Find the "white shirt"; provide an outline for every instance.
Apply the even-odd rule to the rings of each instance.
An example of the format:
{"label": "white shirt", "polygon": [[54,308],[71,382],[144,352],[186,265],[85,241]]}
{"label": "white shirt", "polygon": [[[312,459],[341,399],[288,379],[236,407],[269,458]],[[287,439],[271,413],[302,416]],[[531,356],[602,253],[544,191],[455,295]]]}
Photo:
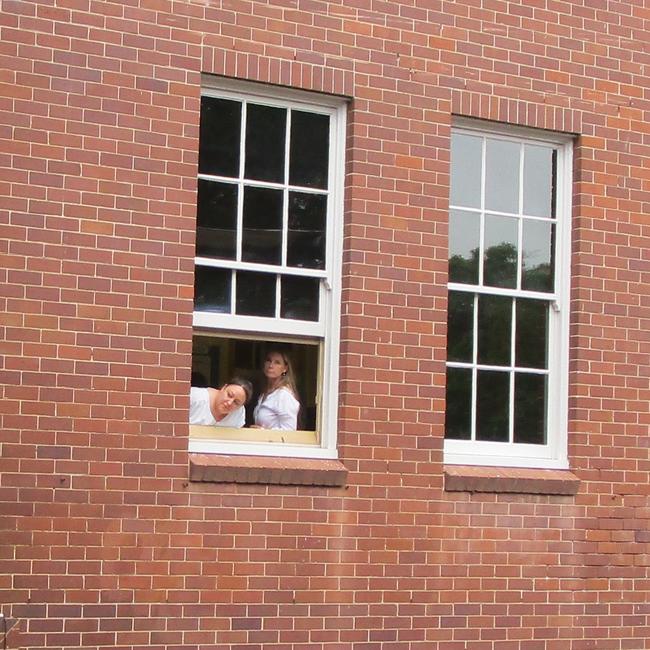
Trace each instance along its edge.
{"label": "white shirt", "polygon": [[190,396],[190,424],[199,425],[239,428],[243,427],[245,423],[245,407],[241,406],[228,414],[220,420],[215,420],[210,409],[210,401],[208,388],[203,388],[191,387]]}
{"label": "white shirt", "polygon": [[297,420],[300,404],[288,388],[281,387],[268,394],[265,396],[261,396],[254,410],[254,419],[256,424],[266,429],[297,430]]}

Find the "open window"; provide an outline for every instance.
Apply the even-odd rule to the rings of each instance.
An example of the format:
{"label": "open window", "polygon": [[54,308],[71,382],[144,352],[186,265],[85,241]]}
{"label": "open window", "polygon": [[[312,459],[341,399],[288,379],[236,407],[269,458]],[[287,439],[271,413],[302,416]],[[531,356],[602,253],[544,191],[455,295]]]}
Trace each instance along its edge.
{"label": "open window", "polygon": [[250,429],[256,396],[248,403],[245,428],[190,427],[190,451],[335,458],[338,375],[339,321],[345,104],[338,98],[205,76],[202,95],[198,187],[193,358],[193,385],[221,386],[235,375],[251,380],[257,392],[262,389],[261,367],[267,349],[280,346],[290,354],[295,373],[301,412],[296,431]]}

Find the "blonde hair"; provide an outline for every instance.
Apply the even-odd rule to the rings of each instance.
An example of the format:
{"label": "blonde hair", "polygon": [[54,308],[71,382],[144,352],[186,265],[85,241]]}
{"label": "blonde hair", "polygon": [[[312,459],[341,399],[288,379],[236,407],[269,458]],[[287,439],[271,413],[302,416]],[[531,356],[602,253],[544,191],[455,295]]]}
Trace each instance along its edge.
{"label": "blonde hair", "polygon": [[[286,369],[281,378],[276,388],[288,388],[295,398],[299,400],[291,359],[287,351],[281,348],[276,347],[267,349],[264,359],[266,359],[273,354],[278,354],[282,359],[286,366]],[[263,392],[264,395],[268,394],[268,383]]]}

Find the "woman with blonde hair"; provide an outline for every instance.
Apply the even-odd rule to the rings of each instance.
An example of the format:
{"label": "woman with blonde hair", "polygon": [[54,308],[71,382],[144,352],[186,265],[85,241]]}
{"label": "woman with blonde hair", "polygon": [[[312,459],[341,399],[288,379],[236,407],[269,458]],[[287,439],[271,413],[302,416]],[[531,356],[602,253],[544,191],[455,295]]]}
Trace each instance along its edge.
{"label": "woman with blonde hair", "polygon": [[263,367],[266,384],[259,398],[254,410],[254,427],[267,429],[296,430],[298,426],[298,418],[300,407],[291,361],[286,351],[278,348],[269,350],[266,355]]}

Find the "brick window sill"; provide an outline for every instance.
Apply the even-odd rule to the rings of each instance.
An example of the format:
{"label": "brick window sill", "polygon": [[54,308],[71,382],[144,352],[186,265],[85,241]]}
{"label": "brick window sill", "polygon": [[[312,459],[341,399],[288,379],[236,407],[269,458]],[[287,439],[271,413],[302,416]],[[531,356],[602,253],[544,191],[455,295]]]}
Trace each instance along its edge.
{"label": "brick window sill", "polygon": [[573,473],[567,470],[514,468],[458,465],[446,465],[444,469],[444,488],[447,491],[536,494],[545,495],[561,495],[572,496],[578,492],[580,481]]}
{"label": "brick window sill", "polygon": [[191,482],[233,483],[293,485],[340,487],[345,485],[348,471],[342,463],[336,460],[234,455],[208,454],[189,453],[189,477]]}

